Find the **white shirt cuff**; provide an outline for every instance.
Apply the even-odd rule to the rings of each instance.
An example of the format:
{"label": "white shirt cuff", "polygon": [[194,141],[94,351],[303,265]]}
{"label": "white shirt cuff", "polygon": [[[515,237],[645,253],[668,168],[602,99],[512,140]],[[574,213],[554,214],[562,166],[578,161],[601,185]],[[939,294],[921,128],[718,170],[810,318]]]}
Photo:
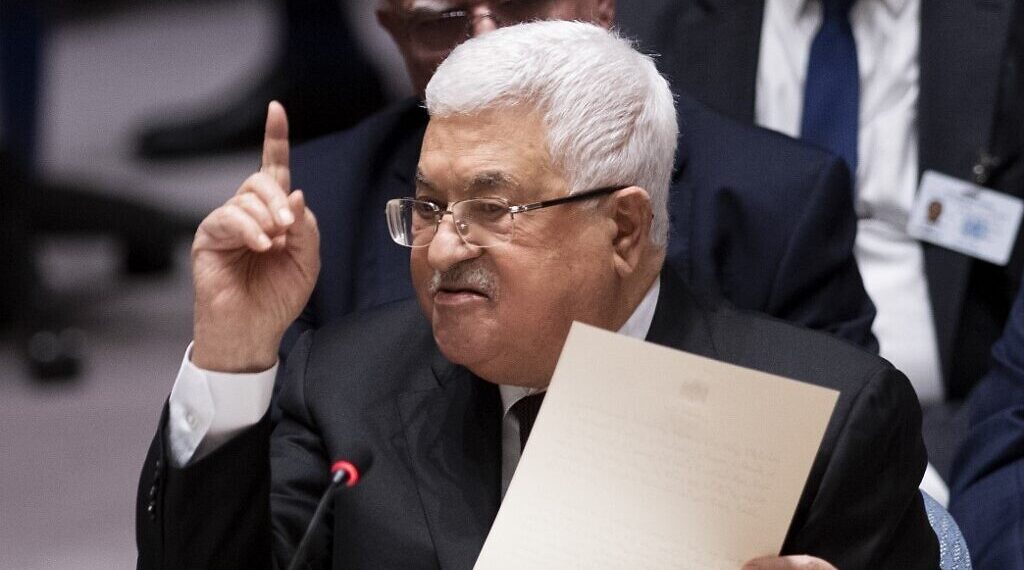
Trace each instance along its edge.
{"label": "white shirt cuff", "polygon": [[225,443],[241,431],[259,422],[269,408],[278,364],[263,372],[248,374],[237,374],[209,371],[198,368],[191,361],[192,343],[187,349],[169,399],[169,419],[167,429],[167,437],[172,462],[177,467],[182,467],[192,460],[200,459]]}

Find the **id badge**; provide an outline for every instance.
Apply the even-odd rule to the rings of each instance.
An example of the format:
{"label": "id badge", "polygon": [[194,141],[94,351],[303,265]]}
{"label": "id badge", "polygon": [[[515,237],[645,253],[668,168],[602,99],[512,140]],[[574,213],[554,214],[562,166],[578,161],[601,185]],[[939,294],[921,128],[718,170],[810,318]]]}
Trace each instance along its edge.
{"label": "id badge", "polygon": [[909,235],[919,240],[927,242],[998,265],[1004,265],[1008,262],[1020,226],[1024,205],[1021,199],[1001,193],[934,171],[926,171],[922,177],[920,187],[910,214],[907,229]]}

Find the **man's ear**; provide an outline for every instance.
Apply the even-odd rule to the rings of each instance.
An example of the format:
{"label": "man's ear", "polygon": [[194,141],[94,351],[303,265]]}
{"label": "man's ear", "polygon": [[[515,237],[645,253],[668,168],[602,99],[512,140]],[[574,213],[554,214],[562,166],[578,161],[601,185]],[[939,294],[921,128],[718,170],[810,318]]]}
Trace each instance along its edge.
{"label": "man's ear", "polygon": [[613,239],[616,271],[624,277],[632,273],[639,267],[644,253],[650,245],[650,233],[653,220],[653,211],[649,194],[643,188],[632,186],[612,194],[610,207],[616,229],[616,234]]}
{"label": "man's ear", "polygon": [[595,24],[599,25],[605,28],[611,28],[614,23],[616,10],[616,0],[596,0],[594,8],[593,20]]}

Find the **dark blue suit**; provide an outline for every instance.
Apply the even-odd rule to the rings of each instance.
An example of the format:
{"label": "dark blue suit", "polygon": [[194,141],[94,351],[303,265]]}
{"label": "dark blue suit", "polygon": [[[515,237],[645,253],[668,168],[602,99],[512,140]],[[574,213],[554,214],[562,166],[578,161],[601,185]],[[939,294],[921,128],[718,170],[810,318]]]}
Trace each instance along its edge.
{"label": "dark blue suit", "polygon": [[974,390],[968,402],[971,427],[957,455],[953,470],[950,511],[958,523],[965,537],[976,569],[1010,570],[1024,569],[1024,548],[1022,542],[1024,524],[1024,294],[1019,294],[1013,307],[1002,338],[994,345],[992,366],[989,372]]}
{"label": "dark blue suit", "polygon": [[[830,333],[877,351],[870,327],[875,313],[861,280],[852,252],[856,228],[848,172],[838,159],[784,136],[729,120],[682,95],[677,104],[681,132],[669,207],[672,227],[667,257],[670,265],[700,294],[727,299],[732,304]],[[322,138],[295,149],[292,162],[294,188],[303,189],[321,227],[322,270],[310,304],[281,344],[285,356],[302,330],[319,326],[347,314],[413,295],[408,266],[409,251],[391,242],[383,216],[386,200],[414,194],[413,178],[427,119],[425,111],[411,99],[376,115],[351,130]]]}
{"label": "dark blue suit", "polygon": [[[933,170],[983,185],[1012,196],[1024,196],[1024,71],[1024,0],[926,0],[921,2],[918,115],[919,171]],[[684,91],[728,117],[750,124],[755,120],[756,83],[765,0],[636,0],[618,3],[617,22],[625,31],[639,38],[644,48],[662,55],[658,65],[675,89]],[[962,400],[987,369],[989,352],[1004,325],[1024,270],[1024,234],[1020,234],[1007,267],[996,266],[932,244],[923,244],[925,268],[947,400]]]}

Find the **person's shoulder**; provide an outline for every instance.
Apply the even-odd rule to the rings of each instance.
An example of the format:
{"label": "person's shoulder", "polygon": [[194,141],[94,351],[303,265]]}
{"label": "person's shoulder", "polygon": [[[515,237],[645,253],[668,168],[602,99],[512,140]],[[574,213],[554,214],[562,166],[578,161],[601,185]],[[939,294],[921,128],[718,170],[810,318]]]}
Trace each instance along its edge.
{"label": "person's shoulder", "polygon": [[313,333],[311,349],[330,354],[341,354],[348,358],[372,361],[382,355],[393,356],[396,350],[407,351],[418,345],[424,348],[434,347],[430,323],[423,315],[415,298],[392,302],[364,311],[351,314],[328,324]]}
{"label": "person's shoulder", "polygon": [[420,143],[427,121],[425,112],[418,100],[411,98],[395,104],[372,116],[350,129],[321,137],[296,147],[292,152],[291,165],[293,187],[304,190],[310,208],[327,223],[334,222],[336,212],[353,211],[359,207],[359,200],[388,180],[384,175],[397,169],[413,171]]}
{"label": "person's shoulder", "polygon": [[838,390],[845,394],[856,394],[870,382],[881,378],[906,385],[907,390],[912,390],[906,378],[884,359],[847,340],[820,331],[812,330],[760,313],[738,309],[725,305],[720,305],[706,312],[715,348],[722,359],[731,363],[781,376]]}
{"label": "person's shoulder", "polygon": [[395,139],[418,131],[425,123],[425,112],[419,99],[410,97],[397,102],[366,118],[351,128],[322,136],[296,146],[292,153],[292,167],[299,170],[310,164],[328,160],[333,162],[342,161],[355,161],[369,153],[377,152],[379,148],[394,144]]}
{"label": "person's shoulder", "polygon": [[413,369],[425,362],[430,362],[440,354],[434,341],[431,327],[415,299],[403,299],[364,311],[351,314],[332,322],[310,333],[307,367],[309,371],[324,370],[337,377],[345,369],[345,374],[358,378],[368,376],[379,378],[391,375],[392,371]]}
{"label": "person's shoulder", "polygon": [[[288,370],[286,376],[291,381],[301,377],[303,399],[314,413],[329,417],[333,414],[372,409],[382,402],[387,402],[403,392],[437,385],[433,371],[443,364],[450,366],[437,349],[429,322],[423,315],[414,299],[406,299],[377,307],[364,312],[354,313],[303,334],[287,361]],[[302,368],[300,375],[292,367]]]}
{"label": "person's shoulder", "polygon": [[750,175],[750,180],[755,181],[760,189],[775,182],[792,188],[792,181],[805,178],[812,182],[820,179],[826,171],[842,167],[839,159],[824,149],[793,138],[782,133],[727,117],[684,94],[677,96],[677,108],[680,131],[679,155],[690,169],[719,171],[724,174]]}

